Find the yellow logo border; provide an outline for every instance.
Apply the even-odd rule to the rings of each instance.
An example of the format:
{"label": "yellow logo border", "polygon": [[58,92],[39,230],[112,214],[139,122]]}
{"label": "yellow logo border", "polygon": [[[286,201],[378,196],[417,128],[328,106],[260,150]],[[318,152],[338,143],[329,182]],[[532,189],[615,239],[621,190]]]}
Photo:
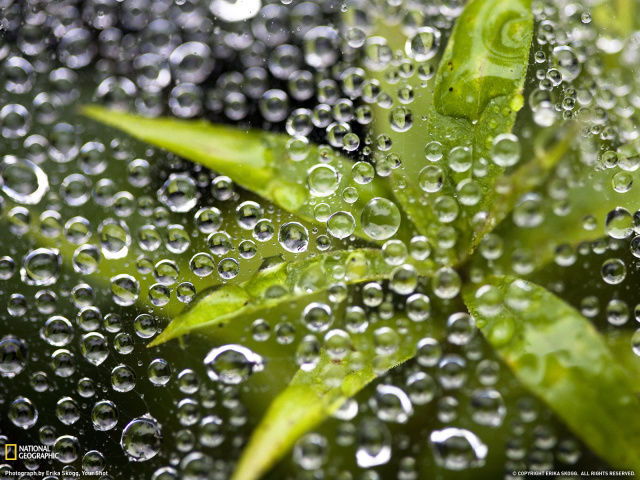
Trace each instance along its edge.
{"label": "yellow logo border", "polygon": [[[5,444],[5,460],[8,461],[13,461],[17,460],[17,455],[18,449],[17,444]],[[14,447],[14,454],[13,458],[9,458],[8,451],[9,451],[9,447]]]}

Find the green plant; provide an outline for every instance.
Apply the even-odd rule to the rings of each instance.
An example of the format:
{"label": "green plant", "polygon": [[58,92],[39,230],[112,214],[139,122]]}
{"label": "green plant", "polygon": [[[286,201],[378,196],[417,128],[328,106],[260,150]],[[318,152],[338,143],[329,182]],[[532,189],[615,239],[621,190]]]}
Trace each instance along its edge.
{"label": "green plant", "polygon": [[[358,237],[362,247],[327,252],[288,262],[280,254],[266,259],[262,268],[242,284],[231,282],[206,292],[182,313],[167,312],[172,323],[148,346],[152,347],[197,330],[224,331],[246,328],[234,326],[244,317],[307,304],[324,293],[349,296],[354,304],[380,281],[405,304],[375,325],[354,328],[341,353],[322,351],[316,365],[298,370],[286,389],[277,395],[247,446],[234,475],[234,480],[257,480],[291,449],[294,443],[377,378],[416,355],[416,341],[426,334],[443,335],[445,318],[464,304],[491,346],[525,387],[545,402],[585,444],[614,467],[640,471],[638,401],[633,384],[589,320],[557,296],[538,285],[508,273],[529,277],[547,266],[562,247],[596,239],[616,229],[615,238],[629,236],[633,199],[612,193],[593,195],[593,186],[610,175],[605,170],[593,171],[590,165],[574,165],[581,179],[592,177],[565,192],[573,208],[566,216],[545,215],[554,205],[541,203],[536,196],[562,161],[580,154],[580,138],[589,138],[589,119],[571,118],[558,131],[541,130],[529,144],[510,133],[517,127],[517,114],[527,102],[523,96],[534,23],[530,0],[474,0],[466,6],[455,26],[435,74],[424,78],[419,101],[409,110],[401,105],[387,113],[382,106],[372,106],[374,138],[391,145],[376,166],[384,174],[356,182],[351,160],[326,146],[300,145],[287,135],[181,120],[144,118],[95,106],[83,107],[83,114],[232,178],[239,185],[299,218],[279,241],[287,253],[305,252],[309,228],[323,226],[328,220],[316,210],[319,197],[329,206],[328,228],[336,238]],[[331,166],[315,186],[308,176],[317,165]],[[373,61],[363,63],[370,79],[384,78]],[[609,220],[587,229],[582,227],[585,216]],[[411,146],[411,142],[428,145],[427,160]],[[412,246],[412,255],[402,254],[402,243],[387,243],[390,238]],[[511,263],[526,249],[534,260]],[[341,194],[346,188],[356,192],[354,201]],[[400,249],[399,262],[391,260],[393,247]],[[424,44],[437,41],[425,32]],[[547,241],[551,231],[559,240]],[[445,151],[449,159],[439,162]]]}

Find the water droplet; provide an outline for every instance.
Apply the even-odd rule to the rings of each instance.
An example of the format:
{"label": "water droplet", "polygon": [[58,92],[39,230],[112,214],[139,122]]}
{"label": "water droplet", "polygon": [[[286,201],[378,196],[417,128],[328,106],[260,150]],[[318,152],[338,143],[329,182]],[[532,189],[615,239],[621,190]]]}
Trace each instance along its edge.
{"label": "water droplet", "polygon": [[204,360],[208,375],[212,380],[221,382],[228,385],[236,385],[245,382],[253,373],[261,371],[264,367],[264,362],[261,356],[255,353],[249,349],[240,345],[227,345],[212,350],[208,353]]}
{"label": "water droplet", "polygon": [[34,205],[40,202],[49,189],[49,181],[45,172],[37,165],[30,161],[11,156],[5,156],[0,165],[0,184],[3,192],[14,201],[21,204]]}
{"label": "water droplet", "polygon": [[384,198],[376,197],[368,202],[363,209],[361,216],[362,227],[365,233],[371,238],[375,240],[384,240],[390,238],[398,231],[401,220],[400,212],[397,206],[391,201]]}
{"label": "water droplet", "polygon": [[411,111],[407,108],[403,106],[399,106],[394,108],[390,113],[390,125],[393,130],[397,132],[406,132],[412,127],[413,123],[413,117]]}
{"label": "water droplet", "polygon": [[146,461],[154,457],[159,453],[162,441],[162,431],[160,426],[154,418],[148,415],[146,415],[135,419],[128,423],[122,433],[120,444],[123,450],[129,457],[132,461]]}
{"label": "water droplet", "polygon": [[327,221],[328,232],[335,238],[340,239],[349,237],[355,230],[355,220],[349,212],[340,211],[331,215]]}
{"label": "water droplet", "polygon": [[391,385],[378,385],[375,394],[371,397],[370,402],[372,410],[377,415],[379,419],[386,422],[401,423],[406,423],[411,415],[413,415],[413,408],[412,403],[407,393],[398,387]]}
{"label": "water droplet", "polygon": [[304,44],[305,60],[307,64],[319,70],[326,69],[335,63],[338,58],[339,47],[339,33],[334,29],[327,26],[318,26],[309,30],[304,36]]}
{"label": "water droplet", "polygon": [[614,258],[605,261],[602,266],[601,270],[601,274],[603,279],[607,284],[614,285],[620,284],[626,277],[626,266],[624,262],[620,259]]}
{"label": "water droplet", "polygon": [[436,271],[432,279],[432,288],[437,296],[442,299],[451,299],[457,296],[461,288],[461,280],[457,272],[453,269],[449,267],[443,267]]}
{"label": "water droplet", "polygon": [[471,396],[470,403],[472,414],[472,418],[477,424],[493,427],[498,427],[503,423],[507,410],[503,399],[501,395],[497,390],[491,389],[480,389],[473,392]]}
{"label": "water droplet", "polygon": [[116,405],[112,402],[108,400],[103,400],[96,403],[93,408],[91,413],[91,417],[94,428],[99,431],[107,431],[113,429],[117,423],[119,414]]}
{"label": "water droplet", "polygon": [[475,468],[483,466],[488,452],[488,447],[472,432],[466,429],[454,428],[445,428],[445,429],[432,431],[430,435],[429,442],[434,454],[435,461],[439,466],[448,470],[464,470],[470,468]]}
{"label": "water droplet", "polygon": [[300,438],[293,447],[293,459],[295,463],[305,470],[310,471],[320,469],[327,460],[328,456],[329,445],[326,437],[316,433],[310,433]]}
{"label": "water droplet", "polygon": [[508,133],[498,135],[494,138],[491,152],[493,161],[498,165],[504,168],[514,166],[520,160],[521,150],[520,144],[517,137],[515,135]]}
{"label": "water droplet", "polygon": [[173,212],[188,212],[196,206],[198,198],[197,195],[197,187],[195,182],[190,176],[183,174],[172,174],[162,187],[158,191],[158,199]]}
{"label": "water droplet", "polygon": [[633,233],[634,223],[633,217],[629,211],[622,207],[618,207],[608,213],[605,220],[605,232],[611,237],[617,239],[621,239],[628,238]]}
{"label": "water droplet", "polygon": [[110,279],[111,287],[111,292],[114,300],[118,305],[125,306],[133,305],[139,297],[140,285],[136,279],[130,275],[126,274],[120,274]]}
{"label": "water droplet", "polygon": [[15,337],[8,336],[0,340],[0,376],[8,378],[11,378],[20,373],[24,368],[28,359],[28,352],[27,345],[25,341]]}
{"label": "water droplet", "polygon": [[91,363],[95,365],[100,365],[106,360],[109,354],[107,339],[101,334],[94,331],[83,336],[81,342],[81,351],[84,358]]}
{"label": "water droplet", "polygon": [[441,36],[440,31],[431,27],[421,27],[412,36],[408,38],[405,47],[405,51],[408,56],[418,62],[424,62],[434,57],[439,49]]}
{"label": "water droplet", "polygon": [[313,196],[320,197],[324,197],[329,196],[335,193],[339,185],[339,176],[337,170],[330,165],[322,164],[318,164],[308,170],[307,183],[310,191]]}
{"label": "water droplet", "polygon": [[290,222],[281,226],[279,232],[278,239],[282,247],[286,250],[293,253],[298,253],[306,251],[309,243],[309,237],[307,229],[302,224],[295,222]]}
{"label": "water droplet", "polygon": [[372,419],[367,419],[362,421],[358,432],[356,456],[357,465],[361,468],[370,468],[388,463],[391,458],[391,435],[387,427],[382,422]]}
{"label": "water droplet", "polygon": [[323,332],[329,329],[333,321],[333,314],[331,309],[328,305],[316,302],[313,302],[308,305],[305,308],[302,315],[303,321],[309,330],[313,332]]}
{"label": "water droplet", "polygon": [[59,275],[62,262],[61,255],[57,249],[40,248],[30,252],[24,259],[21,269],[21,277],[22,281],[29,285],[35,285],[44,286],[54,284],[57,280]]}
{"label": "water droplet", "polygon": [[38,411],[33,403],[28,398],[20,396],[13,401],[9,406],[8,417],[15,426],[26,430],[34,426],[38,419]]}

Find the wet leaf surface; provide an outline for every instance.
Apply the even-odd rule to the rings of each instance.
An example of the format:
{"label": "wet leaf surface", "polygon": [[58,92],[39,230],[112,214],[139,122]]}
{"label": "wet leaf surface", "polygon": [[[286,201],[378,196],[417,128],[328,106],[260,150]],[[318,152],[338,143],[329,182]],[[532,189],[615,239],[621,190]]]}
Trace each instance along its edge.
{"label": "wet leaf surface", "polygon": [[[286,262],[280,257],[264,259],[262,268],[248,280],[240,285],[223,285],[205,293],[188,308],[174,319],[162,334],[158,336],[150,346],[154,346],[199,329],[214,329],[227,324],[237,318],[258,312],[266,313],[273,309],[284,308],[287,304],[326,289],[335,282],[342,282],[346,285],[384,279],[389,277],[395,268],[385,263],[380,250],[370,249],[331,252],[295,262]],[[429,261],[418,267],[423,274],[429,273],[433,267]],[[338,273],[345,276],[339,278],[331,277]]]}
{"label": "wet leaf surface", "polygon": [[[327,222],[318,221],[314,209],[317,198],[321,197],[331,208],[331,213],[346,212],[353,226],[343,233],[336,234],[340,238],[348,237],[352,233],[366,240],[378,241],[363,231],[361,218],[366,205],[376,198],[392,198],[390,185],[385,179],[377,177],[366,185],[359,185],[353,179],[351,170],[352,162],[328,147],[321,149],[314,145],[305,145],[301,152],[293,153],[294,148],[288,145],[292,140],[289,135],[269,133],[257,130],[247,130],[221,125],[214,125],[202,120],[194,121],[164,118],[154,119],[141,117],[96,106],[86,106],[81,110],[84,115],[111,126],[159,147],[163,148],[229,177],[236,183],[312,224],[323,225]],[[412,230],[410,222],[398,211],[394,213],[398,238],[410,239]],[[343,193],[347,187],[357,187],[357,199],[351,203],[344,200]],[[322,155],[327,156],[319,164]]]}
{"label": "wet leaf surface", "polygon": [[618,364],[603,339],[590,322],[563,301],[540,286],[511,277],[491,277],[479,288],[468,287],[462,296],[484,335],[520,381],[533,393],[545,401],[592,450],[616,468],[640,471],[640,452],[637,446],[640,439],[640,424],[638,420],[640,404],[629,376]]}

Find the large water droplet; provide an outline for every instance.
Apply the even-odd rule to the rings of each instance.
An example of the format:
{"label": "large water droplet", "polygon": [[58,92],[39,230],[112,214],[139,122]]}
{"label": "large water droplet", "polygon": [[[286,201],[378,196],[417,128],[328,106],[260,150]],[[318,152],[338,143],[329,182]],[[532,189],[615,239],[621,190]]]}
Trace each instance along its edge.
{"label": "large water droplet", "polygon": [[61,255],[57,249],[40,248],[30,252],[24,259],[21,269],[21,277],[24,282],[29,285],[38,285],[42,286],[54,284],[58,278],[62,262]]}
{"label": "large water droplet", "polygon": [[488,452],[487,446],[472,432],[466,429],[454,428],[446,428],[442,430],[434,430],[430,436],[430,442],[434,455],[436,463],[440,466],[448,470],[464,470],[468,468],[480,467],[484,465],[485,459]]}
{"label": "large water droplet", "polygon": [[29,160],[19,159],[13,156],[5,156],[0,165],[0,182],[2,190],[5,194],[18,203],[32,205],[39,203],[42,199],[49,189],[49,182],[46,173],[37,165]]}
{"label": "large water droplet", "polygon": [[129,422],[122,432],[121,440],[120,444],[123,450],[129,457],[132,461],[146,461],[154,457],[159,453],[162,441],[162,433],[161,428],[157,421],[152,417],[148,415],[144,415]]}
{"label": "large water droplet", "polygon": [[367,203],[363,209],[361,216],[362,227],[365,233],[371,238],[375,240],[384,240],[390,238],[398,231],[401,220],[400,212],[397,206],[391,201],[387,199],[376,197]]}
{"label": "large water droplet", "polygon": [[280,227],[278,238],[281,245],[287,251],[294,253],[298,253],[306,251],[307,247],[308,247],[309,237],[307,229],[301,224],[296,222],[289,222]]}
{"label": "large water droplet", "polygon": [[221,382],[228,385],[236,385],[244,382],[254,373],[260,371],[264,368],[264,363],[262,357],[244,346],[238,345],[227,345],[211,350],[204,360],[208,375],[212,380]]}
{"label": "large water droplet", "polygon": [[407,39],[405,50],[406,54],[411,58],[419,62],[424,62],[434,57],[439,48],[441,35],[439,30],[431,27],[422,27],[417,30],[414,35]]}

